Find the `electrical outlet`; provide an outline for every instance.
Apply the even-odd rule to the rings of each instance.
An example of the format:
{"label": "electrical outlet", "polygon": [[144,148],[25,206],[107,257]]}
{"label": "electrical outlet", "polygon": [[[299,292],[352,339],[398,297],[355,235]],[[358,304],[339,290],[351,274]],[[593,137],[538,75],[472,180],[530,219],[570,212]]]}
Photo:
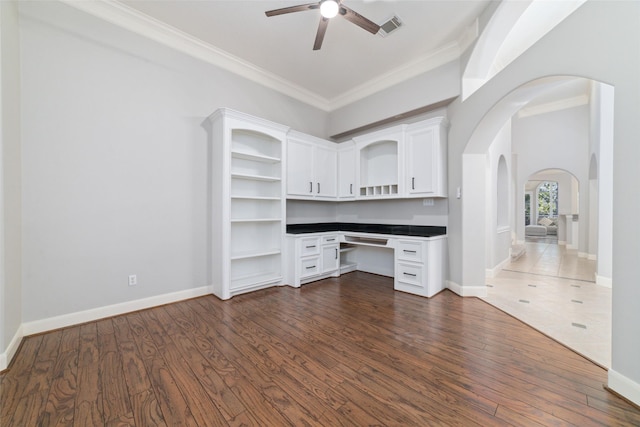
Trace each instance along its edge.
{"label": "electrical outlet", "polygon": [[434,200],[429,198],[425,199],[423,199],[423,206],[434,206]]}
{"label": "electrical outlet", "polygon": [[129,286],[133,286],[137,285],[137,275],[129,275],[128,278],[128,284]]}

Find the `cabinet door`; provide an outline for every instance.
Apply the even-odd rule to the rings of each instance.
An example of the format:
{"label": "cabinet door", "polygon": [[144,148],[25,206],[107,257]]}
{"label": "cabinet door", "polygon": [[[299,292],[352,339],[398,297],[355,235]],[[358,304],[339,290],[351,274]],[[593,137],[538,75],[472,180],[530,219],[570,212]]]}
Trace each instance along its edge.
{"label": "cabinet door", "polygon": [[305,196],[312,197],[315,186],[315,181],[313,175],[313,156],[314,148],[312,144],[292,139],[288,139],[287,144],[287,195],[298,196]]}
{"label": "cabinet door", "polygon": [[323,246],[322,251],[322,273],[334,271],[338,269],[340,264],[339,255],[339,247],[336,243],[336,245],[327,245]]}
{"label": "cabinet door", "polygon": [[356,174],[355,170],[356,166],[355,155],[355,147],[353,146],[349,148],[340,150],[338,153],[338,198],[355,198],[356,192],[356,185],[355,180]]}
{"label": "cabinet door", "polygon": [[315,181],[313,186],[314,196],[322,198],[337,198],[337,152],[335,148],[316,146],[315,148],[314,165]]}
{"label": "cabinet door", "polygon": [[406,188],[409,195],[433,195],[437,192],[436,183],[437,185],[436,174],[438,165],[437,150],[438,139],[437,128],[433,127],[414,131],[407,134],[407,165]]}

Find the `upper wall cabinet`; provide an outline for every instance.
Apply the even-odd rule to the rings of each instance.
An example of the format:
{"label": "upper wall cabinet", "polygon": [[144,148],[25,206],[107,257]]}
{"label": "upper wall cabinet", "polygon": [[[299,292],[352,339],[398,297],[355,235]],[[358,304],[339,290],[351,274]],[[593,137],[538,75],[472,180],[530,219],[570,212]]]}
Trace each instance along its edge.
{"label": "upper wall cabinet", "polygon": [[405,125],[401,125],[353,138],[356,145],[356,177],[358,181],[358,198],[396,198],[401,197],[403,190],[403,151],[404,133]]}
{"label": "upper wall cabinet", "polygon": [[357,191],[356,190],[356,151],[354,141],[349,141],[338,144],[338,200],[344,200],[355,199]]}
{"label": "upper wall cabinet", "polygon": [[447,197],[447,188],[446,155],[447,151],[446,138],[446,122],[441,118],[436,118],[409,125],[405,128],[405,187],[407,197]]}
{"label": "upper wall cabinet", "polygon": [[294,199],[317,199],[336,200],[337,196],[338,164],[338,155],[336,145],[331,142],[295,131],[289,131],[287,138],[287,174],[286,178],[287,190],[287,198]]}

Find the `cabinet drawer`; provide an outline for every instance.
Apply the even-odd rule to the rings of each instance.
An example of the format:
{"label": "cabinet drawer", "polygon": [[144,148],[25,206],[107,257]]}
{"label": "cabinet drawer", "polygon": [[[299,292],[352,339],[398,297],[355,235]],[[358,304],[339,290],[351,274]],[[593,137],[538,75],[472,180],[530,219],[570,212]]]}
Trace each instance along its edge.
{"label": "cabinet drawer", "polygon": [[410,261],[415,262],[422,262],[423,258],[423,242],[407,241],[399,241],[396,251],[397,253],[397,259]]}
{"label": "cabinet drawer", "polygon": [[314,257],[312,258],[304,259],[300,261],[301,265],[300,273],[300,277],[303,278],[309,277],[320,273],[320,257]]}
{"label": "cabinet drawer", "polygon": [[339,241],[338,235],[330,235],[328,236],[323,236],[322,241],[322,243],[323,245],[328,244],[337,244]]}
{"label": "cabinet drawer", "polygon": [[315,255],[320,253],[320,237],[312,237],[310,238],[305,238],[300,241],[301,246],[300,251],[302,257],[311,255]]}
{"label": "cabinet drawer", "polygon": [[401,263],[397,263],[397,271],[395,272],[396,280],[403,283],[421,287],[423,286],[423,273],[424,267],[420,265],[414,265]]}

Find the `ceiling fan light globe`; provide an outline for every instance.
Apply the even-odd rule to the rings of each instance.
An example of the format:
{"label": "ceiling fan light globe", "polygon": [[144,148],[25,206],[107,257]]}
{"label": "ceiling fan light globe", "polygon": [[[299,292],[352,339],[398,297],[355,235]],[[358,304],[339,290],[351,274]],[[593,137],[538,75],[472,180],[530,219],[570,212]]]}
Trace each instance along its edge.
{"label": "ceiling fan light globe", "polygon": [[322,16],[329,19],[334,17],[338,14],[339,8],[338,2],[334,0],[323,0],[320,5],[320,11]]}

